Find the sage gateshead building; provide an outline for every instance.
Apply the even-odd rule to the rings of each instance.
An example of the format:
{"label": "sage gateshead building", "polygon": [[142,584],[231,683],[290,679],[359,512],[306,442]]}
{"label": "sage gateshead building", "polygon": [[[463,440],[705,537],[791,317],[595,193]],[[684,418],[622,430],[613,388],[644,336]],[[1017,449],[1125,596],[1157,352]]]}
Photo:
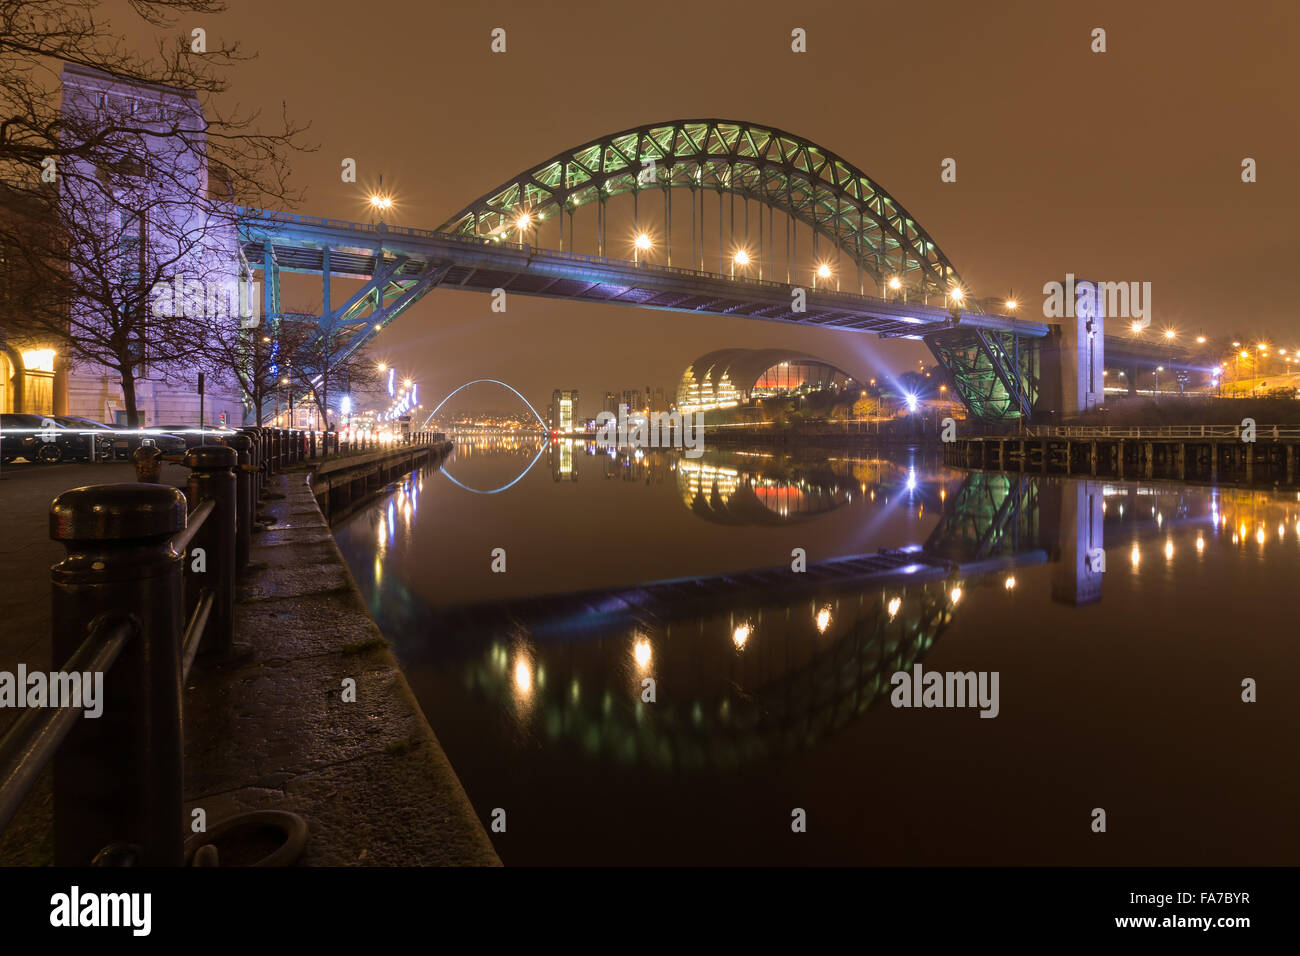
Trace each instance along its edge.
{"label": "sage gateshead building", "polygon": [[735,348],[711,352],[696,360],[685,370],[677,391],[677,407],[683,411],[698,411],[742,405],[760,398],[803,395],[827,391],[847,392],[858,387],[851,376],[835,366],[808,354],[781,349],[749,349]]}

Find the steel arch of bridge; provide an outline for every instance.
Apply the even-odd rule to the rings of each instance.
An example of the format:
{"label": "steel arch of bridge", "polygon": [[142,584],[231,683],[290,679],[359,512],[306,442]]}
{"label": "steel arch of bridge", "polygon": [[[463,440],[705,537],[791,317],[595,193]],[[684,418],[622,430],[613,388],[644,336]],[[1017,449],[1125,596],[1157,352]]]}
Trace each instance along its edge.
{"label": "steel arch of bridge", "polygon": [[[501,380],[491,379],[480,379],[466,382],[449,393],[433,410],[426,419],[420,430],[425,429],[436,414],[452,397],[471,385],[488,383],[499,385],[511,391],[525,403],[541,425],[546,429],[546,423],[533,405],[517,389]],[[496,488],[488,490],[477,489],[467,485],[457,479],[446,470],[445,464],[439,466],[440,472],[460,488],[476,494],[491,495],[505,491],[520,481],[530,472],[547,448],[545,440],[535,457],[515,478]]]}
{"label": "steel arch of bridge", "polygon": [[528,400],[525,396],[512,386],[500,380],[485,378],[467,382],[458,387],[444,397],[427,417],[420,430],[424,430],[440,409],[454,396],[466,388],[476,384],[496,384],[509,390],[522,400],[529,408],[544,430],[548,427],[546,422],[537,410]]}
{"label": "steel arch of bridge", "polygon": [[855,260],[880,285],[896,275],[913,295],[944,295],[961,280],[950,261],[906,209],[860,169],[817,143],[773,127],[723,119],[692,119],[646,125],[611,134],[566,151],[514,177],[467,206],[440,227],[438,231],[478,237],[510,235],[522,213],[542,219],[616,196],[679,188],[729,193],[757,200],[801,222]]}

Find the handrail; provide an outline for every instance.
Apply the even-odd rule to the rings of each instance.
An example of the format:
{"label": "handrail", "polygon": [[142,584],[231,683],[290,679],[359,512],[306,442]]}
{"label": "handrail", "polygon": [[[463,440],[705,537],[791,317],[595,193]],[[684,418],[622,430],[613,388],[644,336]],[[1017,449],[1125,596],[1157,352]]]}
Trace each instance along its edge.
{"label": "handrail", "polygon": [[[68,707],[27,709],[0,742],[0,832],[5,829],[39,777],[84,712]],[[139,633],[136,624],[131,619],[123,618],[113,622],[103,618],[92,628],[84,641],[59,670],[65,673],[103,673],[113,665],[130,639]]]}
{"label": "handrail", "polygon": [[205,589],[186,627],[181,644],[183,653],[182,662],[182,680],[187,679],[193,662],[196,656],[216,599],[216,591],[209,589]]}
{"label": "handrail", "polygon": [[213,498],[204,501],[197,507],[189,513],[185,529],[173,537],[170,543],[173,550],[179,554],[185,552],[193,538],[201,528],[206,520],[215,510],[217,503]]}

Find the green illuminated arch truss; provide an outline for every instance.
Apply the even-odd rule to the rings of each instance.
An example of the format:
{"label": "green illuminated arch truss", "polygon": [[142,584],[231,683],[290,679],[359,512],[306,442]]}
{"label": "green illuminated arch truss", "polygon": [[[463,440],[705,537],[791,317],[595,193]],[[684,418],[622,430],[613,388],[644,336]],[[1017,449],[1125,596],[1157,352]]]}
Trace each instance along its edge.
{"label": "green illuminated arch truss", "polygon": [[699,119],[653,124],[612,134],[564,152],[510,180],[476,200],[442,226],[439,231],[483,237],[515,234],[516,222],[524,213],[539,221],[623,194],[674,188],[703,189],[755,199],[803,223],[856,262],[880,285],[897,276],[910,295],[944,295],[961,281],[954,267],[930,237],[896,200],[858,168],[823,147],[781,130],[738,121]]}

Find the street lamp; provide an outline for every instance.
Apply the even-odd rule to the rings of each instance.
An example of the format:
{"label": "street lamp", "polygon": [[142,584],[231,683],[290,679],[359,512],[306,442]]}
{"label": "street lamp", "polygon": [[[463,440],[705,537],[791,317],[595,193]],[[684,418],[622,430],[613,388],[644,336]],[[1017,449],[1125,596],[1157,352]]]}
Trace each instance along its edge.
{"label": "street lamp", "polygon": [[748,266],[750,259],[746,250],[742,249],[735,253],[732,264],[731,275],[734,279],[735,273],[735,266],[738,265],[744,268]]}
{"label": "street lamp", "polygon": [[1013,311],[1018,307],[1018,302],[1014,299],[1009,299],[1004,302],[1004,305],[1008,310]]}
{"label": "street lamp", "polygon": [[636,237],[634,243],[634,262],[639,263],[639,256],[640,252],[644,251],[648,252],[652,247],[652,241],[649,235],[644,232],[640,232]]}

